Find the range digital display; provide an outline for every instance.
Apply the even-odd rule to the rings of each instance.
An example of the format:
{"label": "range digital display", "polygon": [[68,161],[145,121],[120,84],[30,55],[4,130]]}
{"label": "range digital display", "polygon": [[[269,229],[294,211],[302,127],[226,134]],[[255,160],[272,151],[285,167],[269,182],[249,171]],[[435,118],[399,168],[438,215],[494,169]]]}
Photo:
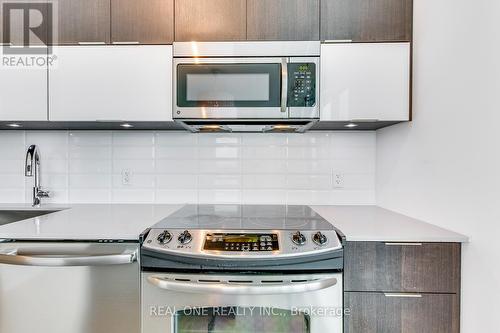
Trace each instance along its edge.
{"label": "range digital display", "polygon": [[256,234],[255,236],[228,236],[224,237],[224,241],[228,243],[255,243],[259,242],[259,238]]}
{"label": "range digital display", "polygon": [[269,251],[275,251],[279,250],[278,238],[278,234],[237,234],[215,233],[211,233],[206,235],[203,249],[210,251],[246,252]]}

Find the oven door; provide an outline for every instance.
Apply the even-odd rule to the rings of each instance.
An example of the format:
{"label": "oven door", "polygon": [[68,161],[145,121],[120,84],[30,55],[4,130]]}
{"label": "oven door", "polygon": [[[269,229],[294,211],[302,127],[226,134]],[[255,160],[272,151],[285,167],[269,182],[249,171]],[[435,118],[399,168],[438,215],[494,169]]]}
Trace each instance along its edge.
{"label": "oven door", "polygon": [[287,59],[283,58],[179,58],[174,61],[176,77],[174,84],[174,119],[277,119],[288,118],[287,101]]}
{"label": "oven door", "polygon": [[142,273],[142,333],[260,333],[264,332],[275,333],[342,333],[342,274],[290,275],[230,275]]}

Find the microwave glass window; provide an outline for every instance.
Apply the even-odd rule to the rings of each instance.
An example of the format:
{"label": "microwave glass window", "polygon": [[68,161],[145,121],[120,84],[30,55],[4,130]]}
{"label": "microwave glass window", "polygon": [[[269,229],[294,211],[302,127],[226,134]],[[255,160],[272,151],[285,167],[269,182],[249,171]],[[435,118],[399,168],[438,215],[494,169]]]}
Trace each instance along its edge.
{"label": "microwave glass window", "polygon": [[293,312],[286,310],[275,308],[253,307],[218,307],[210,308],[193,308],[177,312],[175,316],[175,333],[250,333],[310,333],[310,319],[308,315],[298,312]]}
{"label": "microwave glass window", "polygon": [[258,64],[252,63],[250,64],[181,64],[177,66],[177,107],[208,107],[227,108],[241,107],[258,108],[281,107],[281,63],[270,63]]}
{"label": "microwave glass window", "polygon": [[223,74],[211,73],[209,74],[187,74],[187,101],[240,101],[244,100],[249,101],[269,101],[269,73],[243,74]]}

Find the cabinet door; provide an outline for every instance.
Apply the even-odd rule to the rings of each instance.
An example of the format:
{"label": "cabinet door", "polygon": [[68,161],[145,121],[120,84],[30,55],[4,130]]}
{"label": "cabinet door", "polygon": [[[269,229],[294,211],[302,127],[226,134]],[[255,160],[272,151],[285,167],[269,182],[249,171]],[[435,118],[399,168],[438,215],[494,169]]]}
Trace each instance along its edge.
{"label": "cabinet door", "polygon": [[174,8],[174,4],[173,0],[111,0],[112,43],[119,43],[161,44],[172,44],[174,36],[174,19],[173,14]]}
{"label": "cabinet door", "polygon": [[413,0],[321,0],[321,40],[336,40],[369,41],[411,41],[412,37],[412,28]]}
{"label": "cabinet door", "polygon": [[320,7],[319,0],[248,0],[247,37],[250,40],[319,40],[319,11]]}
{"label": "cabinet door", "polygon": [[58,64],[56,68],[51,68],[49,74],[49,120],[54,121],[168,121],[172,119],[172,46],[111,46],[107,47],[91,46],[58,47]]}
{"label": "cabinet door", "polygon": [[402,292],[453,293],[458,293],[460,289],[460,264],[461,248],[459,243],[407,243],[353,242],[348,242],[345,248],[345,282],[344,287],[346,291],[369,291]]}
{"label": "cabinet door", "polygon": [[95,43],[110,43],[110,0],[64,0],[57,2],[58,20],[58,44]]}
{"label": "cabinet door", "polygon": [[47,121],[47,68],[21,68],[5,68],[0,65],[0,121]]}
{"label": "cabinet door", "polygon": [[410,43],[364,43],[356,44],[348,43],[346,44],[323,44],[321,48],[321,120],[330,121],[350,121],[363,120],[396,121],[406,121],[410,119]]}
{"label": "cabinet door", "polygon": [[175,41],[214,41],[237,40],[246,40],[246,0],[176,0],[175,5]]}
{"label": "cabinet door", "polygon": [[460,324],[459,313],[459,298],[457,294],[423,294],[419,295],[348,292],[344,294],[345,307],[349,310],[349,315],[345,315],[345,333],[352,333],[449,333],[458,333]]}

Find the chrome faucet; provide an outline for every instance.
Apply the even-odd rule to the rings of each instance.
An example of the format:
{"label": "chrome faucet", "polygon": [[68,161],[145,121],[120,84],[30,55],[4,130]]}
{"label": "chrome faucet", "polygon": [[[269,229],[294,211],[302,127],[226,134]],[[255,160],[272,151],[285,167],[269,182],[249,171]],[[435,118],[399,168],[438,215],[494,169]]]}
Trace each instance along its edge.
{"label": "chrome faucet", "polygon": [[31,145],[28,149],[26,154],[25,173],[25,177],[34,177],[33,198],[32,204],[34,208],[41,205],[41,198],[48,198],[50,194],[48,191],[43,191],[40,184],[41,179],[40,174],[41,170],[40,165],[40,154],[37,145]]}

